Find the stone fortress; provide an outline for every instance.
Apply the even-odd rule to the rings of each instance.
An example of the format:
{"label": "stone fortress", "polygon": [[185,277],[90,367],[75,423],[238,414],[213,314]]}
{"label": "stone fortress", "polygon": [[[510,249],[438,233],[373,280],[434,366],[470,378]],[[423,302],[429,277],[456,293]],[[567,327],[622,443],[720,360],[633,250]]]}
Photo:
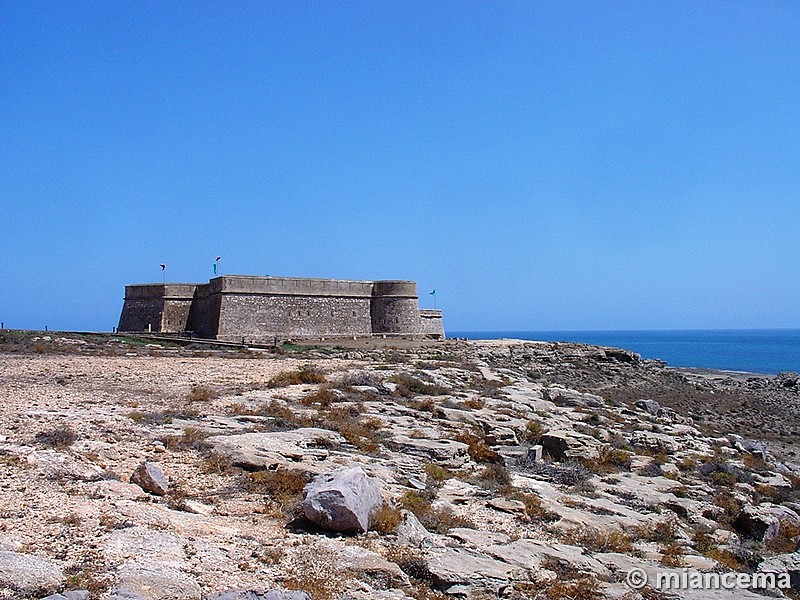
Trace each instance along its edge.
{"label": "stone fortress", "polygon": [[441,310],[419,309],[416,283],[412,281],[362,281],[327,279],[223,275],[202,284],[171,283],[127,285],[118,329],[120,332],[189,333],[205,338],[229,341],[272,342],[276,340],[369,337],[444,338]]}

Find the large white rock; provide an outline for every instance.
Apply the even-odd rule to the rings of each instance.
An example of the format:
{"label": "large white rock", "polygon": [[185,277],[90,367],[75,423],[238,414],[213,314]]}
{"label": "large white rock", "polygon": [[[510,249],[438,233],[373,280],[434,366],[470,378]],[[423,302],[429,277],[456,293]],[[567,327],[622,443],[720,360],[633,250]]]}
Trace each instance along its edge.
{"label": "large white rock", "polygon": [[382,503],[381,492],[375,480],[367,475],[361,467],[349,467],[318,476],[305,487],[303,507],[306,516],[313,522],[328,530],[343,532],[368,531],[371,517],[380,509]]}
{"label": "large white rock", "polygon": [[58,564],[48,559],[41,558],[33,555],[0,550],[0,597],[4,597],[3,591],[17,592],[27,595],[42,591],[47,592],[55,591],[61,585],[64,575]]}

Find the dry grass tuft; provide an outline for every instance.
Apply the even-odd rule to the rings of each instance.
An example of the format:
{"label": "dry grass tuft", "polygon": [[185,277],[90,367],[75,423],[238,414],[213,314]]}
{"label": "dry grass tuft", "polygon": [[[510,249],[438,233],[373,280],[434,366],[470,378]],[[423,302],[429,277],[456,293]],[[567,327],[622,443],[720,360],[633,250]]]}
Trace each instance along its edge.
{"label": "dry grass tuft", "polygon": [[36,443],[59,450],[62,450],[72,445],[79,438],[74,430],[68,426],[58,427],[35,434]]}
{"label": "dry grass tuft", "polygon": [[563,532],[562,539],[568,544],[580,546],[591,552],[616,552],[625,554],[630,552],[633,547],[633,542],[630,536],[624,532],[611,527],[602,529],[586,526],[581,526]]}
{"label": "dry grass tuft", "polygon": [[353,573],[338,566],[339,559],[337,554],[331,550],[315,545],[308,544],[308,547],[285,557],[281,564],[283,573],[282,582],[287,589],[305,591],[315,600],[333,600],[339,598],[347,581],[354,577]]}
{"label": "dry grass tuft", "polygon": [[409,491],[404,494],[399,503],[401,507],[411,511],[425,528],[436,533],[447,533],[450,529],[460,527],[465,527],[476,528],[475,523],[468,519],[460,516],[449,510],[445,509],[435,509],[431,504],[431,500],[429,495],[414,491]]}
{"label": "dry grass tuft", "polygon": [[387,535],[393,534],[402,521],[401,511],[385,502],[384,502],[381,508],[370,520],[370,529],[382,534]]}
{"label": "dry grass tuft", "polygon": [[685,552],[682,546],[674,542],[672,542],[663,547],[660,559],[661,565],[668,567],[683,567],[685,564],[684,558]]}
{"label": "dry grass tuft", "polygon": [[286,387],[291,385],[324,383],[326,379],[324,374],[314,366],[307,365],[298,370],[286,371],[279,373],[271,378],[267,384],[267,388],[273,388]]}
{"label": "dry grass tuft", "polygon": [[633,454],[627,451],[609,446],[604,446],[599,449],[597,458],[592,458],[580,459],[584,466],[594,473],[601,474],[616,473],[622,470],[629,471],[631,467]]}
{"label": "dry grass tuft", "polygon": [[213,400],[219,396],[218,392],[214,389],[203,384],[194,384],[187,395],[187,400],[192,402]]}
{"label": "dry grass tuft", "polygon": [[299,470],[279,468],[274,471],[258,471],[249,474],[252,490],[257,492],[266,494],[284,511],[300,500],[303,490],[309,479],[308,474]]}
{"label": "dry grass tuft", "polygon": [[336,392],[328,388],[322,388],[304,397],[300,401],[300,403],[305,406],[310,406],[317,405],[322,408],[329,408],[332,404],[340,399]]}
{"label": "dry grass tuft", "polygon": [[778,554],[791,553],[795,552],[800,541],[800,524],[793,520],[784,518],[780,520],[778,530],[775,536],[768,540],[765,544],[765,548],[771,552]]}
{"label": "dry grass tuft", "polygon": [[506,486],[510,486],[511,482],[511,475],[505,465],[500,463],[491,463],[484,468],[472,478],[473,482],[485,488],[496,489]]}
{"label": "dry grass tuft", "polygon": [[451,393],[450,388],[433,383],[427,383],[407,373],[396,373],[389,378],[389,381],[397,385],[394,395],[410,398],[416,395],[445,395]]}
{"label": "dry grass tuft", "polygon": [[503,459],[498,453],[490,448],[482,437],[471,433],[464,432],[457,435],[454,439],[460,442],[465,443],[469,446],[468,451],[471,458],[477,462],[484,463],[502,463]]}
{"label": "dry grass tuft", "polygon": [[548,429],[541,423],[541,421],[532,419],[527,422],[522,437],[522,441],[532,444],[539,444],[542,436]]}

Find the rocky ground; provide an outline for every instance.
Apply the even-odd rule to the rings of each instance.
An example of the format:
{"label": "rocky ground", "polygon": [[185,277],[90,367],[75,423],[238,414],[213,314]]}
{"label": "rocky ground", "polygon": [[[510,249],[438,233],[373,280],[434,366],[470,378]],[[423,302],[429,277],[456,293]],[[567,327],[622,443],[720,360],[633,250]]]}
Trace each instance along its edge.
{"label": "rocky ground", "polygon": [[[788,572],[800,584],[800,466],[794,463],[800,386],[794,374],[772,378],[676,371],[624,351],[571,344],[451,341],[398,347],[320,348],[289,346],[269,351],[177,345],[132,338],[0,333],[0,598],[192,598],[236,600],[418,598],[763,598],[760,591],[632,589],[624,581],[630,569],[642,568],[653,584],[656,573]],[[342,492],[342,506],[331,507],[329,486]]]}

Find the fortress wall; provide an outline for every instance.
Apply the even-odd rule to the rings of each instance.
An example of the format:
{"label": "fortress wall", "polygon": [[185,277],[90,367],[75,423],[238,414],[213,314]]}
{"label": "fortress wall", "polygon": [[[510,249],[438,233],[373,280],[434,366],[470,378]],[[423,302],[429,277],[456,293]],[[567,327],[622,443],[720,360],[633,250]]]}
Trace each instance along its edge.
{"label": "fortress wall", "polygon": [[321,296],[341,296],[368,297],[372,295],[373,283],[366,281],[298,278],[243,276],[226,276],[213,279],[209,282],[210,288],[210,293],[237,294],[251,294],[275,296],[280,295]]}
{"label": "fortress wall", "polygon": [[120,331],[147,331],[149,324],[153,332],[176,332],[191,331],[204,338],[229,340],[270,341],[274,339],[367,336],[376,334],[443,336],[440,311],[419,311],[416,283],[411,281],[364,281],[242,276],[220,276],[204,284],[148,284],[127,286],[125,302],[120,320]]}
{"label": "fortress wall", "polygon": [[237,341],[243,337],[251,341],[271,341],[275,338],[303,338],[367,336],[371,334],[370,297],[279,295],[224,294],[216,295],[221,298],[218,338]]}
{"label": "fortress wall", "polygon": [[441,310],[431,309],[420,309],[420,334],[427,336],[444,338],[444,331],[442,319],[442,314]]}
{"label": "fortress wall", "polygon": [[134,285],[126,286],[125,300],[118,327],[119,331],[148,331],[148,324],[153,332],[173,332],[184,331],[189,313],[196,284],[151,284],[149,285]]}
{"label": "fortress wall", "polygon": [[416,283],[408,281],[378,281],[374,283],[371,311],[371,324],[372,332],[380,334],[416,334],[421,330]]}
{"label": "fortress wall", "polygon": [[197,286],[188,319],[187,330],[191,331],[202,337],[213,339],[217,335],[220,310],[220,294],[210,295],[210,284],[203,284]]}

